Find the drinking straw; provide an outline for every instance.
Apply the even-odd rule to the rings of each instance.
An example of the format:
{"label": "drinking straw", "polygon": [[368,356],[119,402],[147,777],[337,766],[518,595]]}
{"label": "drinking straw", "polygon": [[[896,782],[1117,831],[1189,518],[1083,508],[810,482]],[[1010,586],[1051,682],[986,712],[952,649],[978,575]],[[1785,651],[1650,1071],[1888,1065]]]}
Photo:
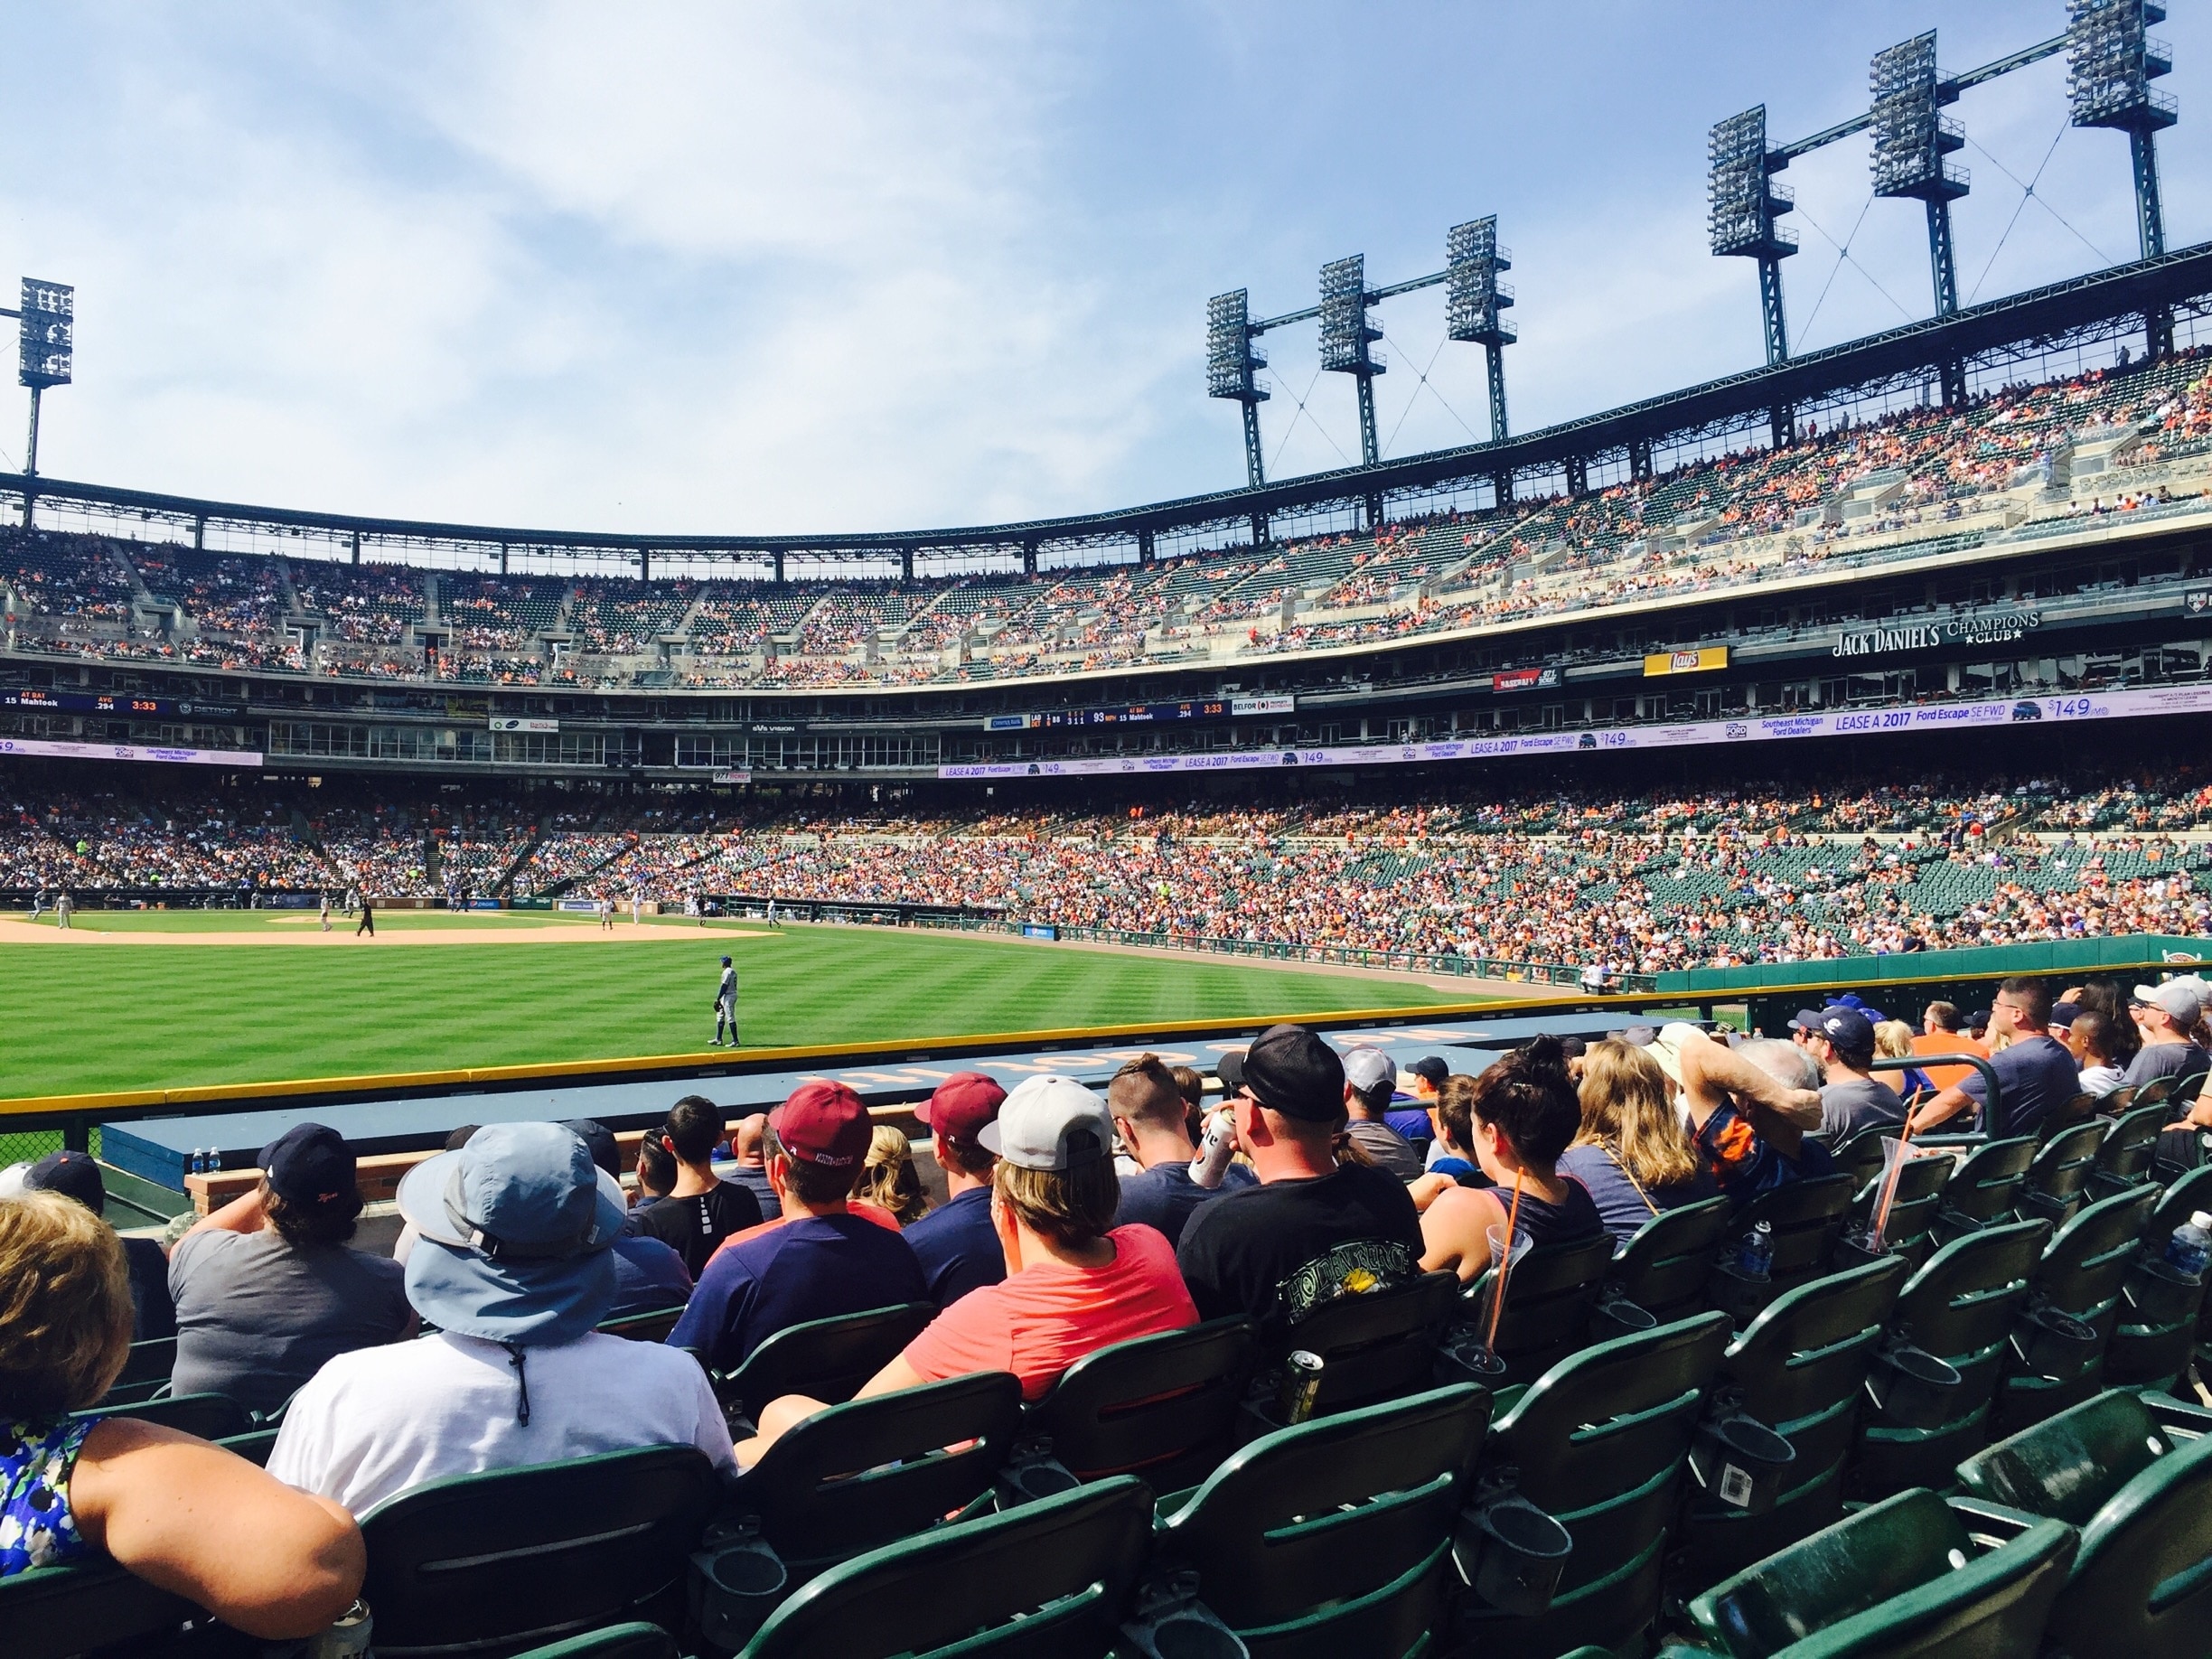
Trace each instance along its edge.
{"label": "drinking straw", "polygon": [[1501,1257],[1494,1266],[1496,1282],[1486,1347],[1494,1354],[1495,1335],[1502,1314],[1507,1273],[1513,1259],[1513,1249],[1525,1173],[1525,1169],[1517,1169]]}

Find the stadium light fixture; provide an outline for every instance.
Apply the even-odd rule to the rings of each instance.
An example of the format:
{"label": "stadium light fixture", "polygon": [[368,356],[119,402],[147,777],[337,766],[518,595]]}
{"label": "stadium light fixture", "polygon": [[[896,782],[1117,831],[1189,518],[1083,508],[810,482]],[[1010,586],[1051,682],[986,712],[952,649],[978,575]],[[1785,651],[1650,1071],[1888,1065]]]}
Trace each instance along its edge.
{"label": "stadium light fixture", "polygon": [[1207,368],[1208,397],[1239,401],[1242,406],[1249,486],[1257,489],[1265,483],[1257,407],[1271,394],[1256,372],[1267,366],[1267,359],[1256,350],[1245,288],[1211,297],[1207,310]]}
{"label": "stadium light fixture", "polygon": [[1503,441],[1508,435],[1502,348],[1518,338],[1499,313],[1515,303],[1512,287],[1498,281],[1498,272],[1511,268],[1510,253],[1497,244],[1495,215],[1451,227],[1447,236],[1447,336],[1453,341],[1478,342],[1486,346],[1492,442]]}
{"label": "stadium light fixture", "polygon": [[1357,381],[1362,451],[1364,465],[1377,464],[1379,454],[1372,382],[1374,376],[1385,371],[1385,362],[1373,352],[1372,344],[1382,336],[1368,317],[1369,295],[1364,284],[1363,254],[1329,262],[1321,267],[1319,305],[1320,366],[1324,370],[1353,374]]}
{"label": "stadium light fixture", "polygon": [[[2154,135],[2179,121],[2175,98],[2152,88],[2150,81],[2171,72],[2173,52],[2167,43],[2148,34],[2148,26],[2166,20],[2166,7],[2151,0],[2068,0],[2066,42],[2068,63],[2067,87],[2073,127],[2120,129],[2129,134],[2142,258],[2161,258],[2166,251]],[[2153,356],[2171,351],[2171,313],[2155,312],[2147,317]]]}
{"label": "stadium light fixture", "polygon": [[[1884,198],[1922,200],[1926,214],[1936,314],[1948,317],[1957,311],[1957,283],[1949,202],[1969,192],[1969,175],[1946,158],[1966,143],[1961,123],[1941,113],[1940,105],[1956,98],[1955,88],[1945,88],[1936,65],[1936,33],[1931,31],[1876,53],[1870,66],[1873,134],[1872,165],[1874,193]],[[1946,372],[1946,401],[1952,401],[1950,378]]]}
{"label": "stadium light fixture", "polygon": [[[31,392],[24,477],[36,477],[42,393],[49,387],[70,384],[73,374],[73,286],[25,277],[22,279],[20,308],[12,312],[0,308],[0,316],[12,316],[19,320],[19,382]],[[26,491],[24,504],[25,528],[32,526],[35,510],[33,496]]]}
{"label": "stadium light fixture", "polygon": [[1778,217],[1794,210],[1794,194],[1771,177],[1776,168],[1767,145],[1767,112],[1763,104],[1716,124],[1709,135],[1709,238],[1715,256],[1753,258],[1758,264],[1766,355],[1770,366],[1787,361],[1788,351],[1779,261],[1797,252],[1796,237],[1776,222]]}

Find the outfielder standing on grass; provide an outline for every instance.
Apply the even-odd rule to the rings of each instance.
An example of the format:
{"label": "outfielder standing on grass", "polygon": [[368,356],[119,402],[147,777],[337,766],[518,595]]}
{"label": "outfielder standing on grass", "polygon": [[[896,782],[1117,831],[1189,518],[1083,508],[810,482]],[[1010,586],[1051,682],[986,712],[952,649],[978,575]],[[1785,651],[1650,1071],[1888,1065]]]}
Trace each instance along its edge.
{"label": "outfielder standing on grass", "polygon": [[716,1027],[713,1045],[723,1046],[723,1032],[726,1022],[729,1046],[738,1046],[737,1015],[737,978],[731,956],[726,955],[721,958],[721,974],[715,1000]]}
{"label": "outfielder standing on grass", "polygon": [[361,892],[359,910],[360,918],[355,935],[357,939],[365,933],[372,939],[375,935],[374,917],[372,904],[370,895],[365,888]]}

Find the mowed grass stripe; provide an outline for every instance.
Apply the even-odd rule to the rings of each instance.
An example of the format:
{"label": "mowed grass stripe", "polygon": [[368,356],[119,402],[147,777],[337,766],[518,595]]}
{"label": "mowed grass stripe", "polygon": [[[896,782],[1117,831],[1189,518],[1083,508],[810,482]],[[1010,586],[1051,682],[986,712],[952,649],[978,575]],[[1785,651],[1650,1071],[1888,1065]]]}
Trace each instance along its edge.
{"label": "mowed grass stripe", "polygon": [[830,1045],[1160,1020],[1259,1017],[1451,1000],[1417,981],[859,929],[793,928],[773,939],[732,942],[711,932],[607,946],[520,943],[295,951],[190,945],[0,946],[0,1098],[620,1057],[702,1049],[713,1033],[711,998],[725,948],[741,967],[743,1034],[748,1045]]}

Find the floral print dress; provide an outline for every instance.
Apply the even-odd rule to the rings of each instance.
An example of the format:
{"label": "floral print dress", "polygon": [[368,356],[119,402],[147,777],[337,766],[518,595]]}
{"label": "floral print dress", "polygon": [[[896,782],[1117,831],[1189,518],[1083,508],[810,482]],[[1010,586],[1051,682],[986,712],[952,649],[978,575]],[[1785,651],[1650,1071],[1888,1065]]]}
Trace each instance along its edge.
{"label": "floral print dress", "polygon": [[0,1422],[0,1580],[33,1569],[64,1563],[89,1553],[69,1505],[69,1483],[85,1439],[98,1420],[64,1418]]}

